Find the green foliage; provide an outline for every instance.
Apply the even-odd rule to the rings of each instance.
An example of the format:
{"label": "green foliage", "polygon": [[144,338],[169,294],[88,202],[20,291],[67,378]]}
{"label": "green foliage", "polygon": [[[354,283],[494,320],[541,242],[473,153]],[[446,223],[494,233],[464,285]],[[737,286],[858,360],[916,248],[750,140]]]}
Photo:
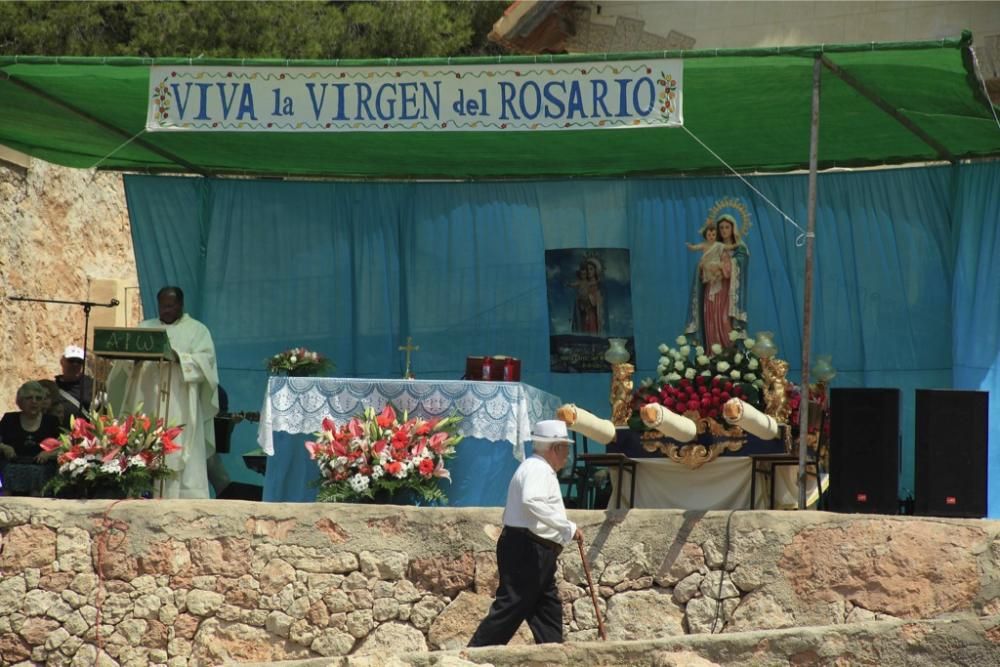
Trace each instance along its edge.
{"label": "green foliage", "polygon": [[148,497],[155,494],[158,480],[170,477],[174,474],[167,470],[134,469],[123,475],[115,477],[100,472],[98,468],[90,467],[77,478],[60,475],[56,475],[49,480],[43,490],[43,495],[48,495],[66,498],[135,498]]}
{"label": "green foliage", "polygon": [[485,37],[506,6],[504,2],[270,2],[183,2],[162,0],[151,2],[0,2],[0,53],[26,55],[188,57],[225,57],[311,59],[456,56],[496,53],[500,50]]}

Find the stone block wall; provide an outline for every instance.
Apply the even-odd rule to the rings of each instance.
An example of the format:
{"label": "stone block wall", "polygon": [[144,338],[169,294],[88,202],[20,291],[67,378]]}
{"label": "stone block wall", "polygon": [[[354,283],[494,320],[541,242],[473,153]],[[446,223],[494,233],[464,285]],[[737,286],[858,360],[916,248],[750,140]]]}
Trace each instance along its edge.
{"label": "stone block wall", "polygon": [[141,318],[137,298],[137,273],[122,180],[120,174],[58,167],[40,160],[30,160],[26,170],[0,165],[0,413],[15,410],[15,390],[25,381],[53,377],[60,372],[59,359],[66,344],[82,345],[84,325],[83,307],[72,305],[17,302],[7,300],[10,295],[77,301],[86,300],[109,303],[106,284],[112,282],[131,289],[115,312],[113,321],[107,321],[111,309],[92,308],[90,326],[102,318],[102,326],[133,324]]}
{"label": "stone block wall", "polygon": [[[205,665],[343,656],[384,655],[463,646],[488,608],[496,585],[495,540],[500,530],[500,509],[436,509],[336,504],[271,504],[219,501],[65,501],[5,498],[0,506],[0,665]],[[699,634],[860,623],[883,619],[935,619],[958,613],[986,616],[1000,614],[1000,531],[994,522],[793,512],[694,512],[639,510],[624,513],[572,512],[583,530],[600,606],[611,639],[650,640]],[[560,558],[559,587],[564,603],[565,634],[570,643],[597,638],[597,624],[578,550],[568,549]],[[514,642],[532,642],[523,626]]]}

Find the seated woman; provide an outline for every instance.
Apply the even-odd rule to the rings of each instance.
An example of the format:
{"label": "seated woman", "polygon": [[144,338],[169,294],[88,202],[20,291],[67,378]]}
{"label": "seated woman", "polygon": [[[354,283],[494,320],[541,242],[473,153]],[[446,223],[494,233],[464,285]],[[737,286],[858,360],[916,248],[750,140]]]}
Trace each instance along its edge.
{"label": "seated woman", "polygon": [[60,430],[59,420],[55,417],[44,413],[43,408],[50,394],[38,382],[30,381],[19,387],[16,396],[16,403],[20,411],[5,413],[0,421],[0,476],[3,482],[3,491],[6,495],[29,496],[40,496],[45,484],[55,473],[54,453],[43,452],[39,444],[47,438],[59,436]]}

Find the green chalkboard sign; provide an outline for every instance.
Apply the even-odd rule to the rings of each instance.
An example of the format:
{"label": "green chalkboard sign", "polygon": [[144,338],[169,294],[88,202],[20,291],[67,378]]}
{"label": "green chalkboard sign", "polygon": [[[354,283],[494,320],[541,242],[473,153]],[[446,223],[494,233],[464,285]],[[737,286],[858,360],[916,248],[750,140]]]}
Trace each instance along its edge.
{"label": "green chalkboard sign", "polygon": [[95,328],[93,349],[95,356],[119,359],[172,359],[173,355],[166,330],[153,328]]}

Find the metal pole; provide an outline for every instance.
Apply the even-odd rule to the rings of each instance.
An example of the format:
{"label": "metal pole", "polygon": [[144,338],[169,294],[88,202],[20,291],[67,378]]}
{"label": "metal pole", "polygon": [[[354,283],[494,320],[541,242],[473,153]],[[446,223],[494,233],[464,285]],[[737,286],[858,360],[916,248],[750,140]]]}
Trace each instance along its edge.
{"label": "metal pole", "polygon": [[820,112],[820,87],[822,67],[821,58],[814,58],[808,189],[808,206],[807,229],[805,241],[805,276],[804,283],[801,388],[802,393],[799,408],[799,431],[798,492],[798,509],[806,509],[806,465],[808,441],[809,407],[809,374],[810,366],[813,272],[813,253],[815,230],[816,206],[819,120]]}

